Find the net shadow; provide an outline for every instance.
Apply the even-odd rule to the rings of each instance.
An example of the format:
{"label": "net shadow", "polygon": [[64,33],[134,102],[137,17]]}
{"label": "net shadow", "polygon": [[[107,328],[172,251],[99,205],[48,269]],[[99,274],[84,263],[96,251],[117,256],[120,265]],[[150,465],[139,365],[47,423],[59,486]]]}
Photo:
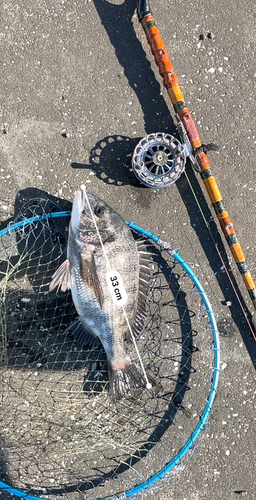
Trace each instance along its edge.
{"label": "net shadow", "polygon": [[[44,219],[44,210],[49,209],[49,204],[40,197],[39,203],[29,199],[27,215],[38,214],[39,220],[17,230],[16,234],[10,230],[3,242],[4,262],[10,248],[12,262],[6,264],[6,274],[2,275],[1,288],[2,295],[1,322],[2,357],[0,369],[2,392],[1,419],[5,426],[1,433],[2,447],[7,465],[5,472],[15,486],[27,492],[48,497],[66,494],[75,499],[78,489],[93,498],[102,490],[105,496],[114,490],[119,491],[149,477],[158,471],[160,459],[168,462],[190,436],[194,425],[200,419],[211,383],[212,363],[211,332],[208,328],[209,319],[191,279],[171,255],[155,246],[152,264],[152,283],[147,305],[147,318],[144,331],[137,342],[146,370],[157,382],[151,391],[138,390],[116,403],[109,400],[106,357],[100,346],[90,350],[77,346],[71,335],[62,333],[72,321],[75,313],[70,294],[49,292],[49,283],[53,272],[64,259],[67,234],[66,227],[68,220]],[[136,359],[133,345],[126,345],[132,359]]]}

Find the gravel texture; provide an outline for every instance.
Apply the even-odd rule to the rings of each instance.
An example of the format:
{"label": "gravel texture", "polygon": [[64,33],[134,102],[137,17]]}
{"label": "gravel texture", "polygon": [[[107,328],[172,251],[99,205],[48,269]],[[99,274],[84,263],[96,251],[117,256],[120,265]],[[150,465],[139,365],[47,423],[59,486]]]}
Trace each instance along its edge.
{"label": "gravel texture", "polygon": [[[170,241],[186,260],[198,264],[198,273],[208,290],[220,326],[222,358],[220,385],[209,424],[201,446],[196,449],[191,460],[181,473],[158,489],[147,492],[144,498],[160,500],[229,500],[243,498],[254,500],[256,487],[253,459],[255,452],[255,380],[256,346],[214,246],[216,242],[248,314],[253,313],[248,295],[225,242],[219,232],[215,217],[200,179],[188,164],[187,174],[210,229],[209,233],[185,176],[174,185],[164,191],[148,190],[138,184],[130,168],[131,155],[135,146],[143,136],[155,131],[175,133],[174,114],[135,11],[136,0],[25,0],[4,0],[1,10],[0,27],[0,187],[0,214],[2,222],[13,218],[15,203],[36,190],[45,192],[62,199],[72,201],[75,189],[83,183],[115,208],[120,214]],[[256,144],[255,95],[255,3],[251,0],[236,2],[232,0],[178,2],[174,0],[151,0],[151,8],[176,71],[186,100],[204,143],[214,142],[219,145],[220,151],[208,153],[212,168],[244,249],[252,275],[256,276],[255,161]],[[0,499],[7,500],[12,496],[0,491]]]}

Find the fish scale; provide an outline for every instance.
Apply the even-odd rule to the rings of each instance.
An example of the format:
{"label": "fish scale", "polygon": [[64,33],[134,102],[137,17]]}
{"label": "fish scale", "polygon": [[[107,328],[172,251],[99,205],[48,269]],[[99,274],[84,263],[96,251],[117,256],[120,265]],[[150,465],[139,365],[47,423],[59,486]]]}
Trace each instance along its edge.
{"label": "fish scale", "polygon": [[[123,219],[112,208],[89,191],[83,186],[75,195],[69,229],[67,253],[67,259],[54,274],[50,286],[50,291],[57,287],[64,292],[70,287],[74,304],[78,314],[78,319],[67,329],[72,331],[77,343],[93,346],[98,338],[104,347],[108,362],[109,388],[111,397],[116,400],[127,395],[130,390],[146,386],[146,381],[144,375],[136,364],[130,358],[125,349],[125,340],[129,340],[130,336],[127,319],[135,337],[141,335],[146,314],[146,300],[150,278],[149,253],[147,253],[144,241],[135,242],[131,232]],[[110,268],[113,272],[112,283],[119,283],[114,286],[117,297],[113,300],[107,280],[107,274]],[[118,304],[119,297],[123,286],[127,296],[125,309]],[[122,284],[118,282],[116,276],[119,272]]]}

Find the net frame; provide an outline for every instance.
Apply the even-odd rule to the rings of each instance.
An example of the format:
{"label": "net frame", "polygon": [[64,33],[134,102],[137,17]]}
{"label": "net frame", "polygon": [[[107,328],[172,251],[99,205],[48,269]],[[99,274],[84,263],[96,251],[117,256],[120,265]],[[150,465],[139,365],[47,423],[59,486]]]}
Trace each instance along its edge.
{"label": "net frame", "polygon": [[[145,481],[140,482],[138,485],[123,492],[122,496],[118,495],[107,497],[95,498],[95,500],[104,500],[129,498],[150,488],[158,482],[165,478],[182,460],[188,452],[194,448],[201,432],[204,430],[213,406],[214,399],[217,391],[220,369],[220,349],[219,336],[215,316],[208,297],[198,277],[191,268],[188,263],[184,261],[177,251],[173,250],[168,243],[164,242],[157,236],[133,223],[126,221],[127,225],[142,236],[147,238],[166,251],[180,264],[183,269],[191,279],[196,287],[201,297],[207,312],[210,322],[213,340],[214,358],[213,372],[210,390],[205,407],[203,411],[199,422],[191,434],[189,438],[172,460],[171,460],[155,474]],[[63,217],[70,217],[71,211],[63,211],[61,212],[53,212],[28,218],[15,223],[9,223],[7,227],[0,231],[0,238],[9,233],[23,227],[41,220],[52,219]],[[47,500],[40,496],[31,495],[11,486],[0,480],[0,488],[5,491],[24,499],[29,500]]]}

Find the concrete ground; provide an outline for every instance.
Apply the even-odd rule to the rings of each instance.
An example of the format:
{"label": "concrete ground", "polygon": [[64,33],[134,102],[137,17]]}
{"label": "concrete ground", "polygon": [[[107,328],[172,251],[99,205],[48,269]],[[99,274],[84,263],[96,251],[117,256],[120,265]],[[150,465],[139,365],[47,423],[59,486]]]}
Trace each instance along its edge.
{"label": "concrete ground", "polygon": [[[1,10],[0,27],[0,65],[0,212],[2,221],[11,219],[17,193],[35,188],[72,202],[74,191],[82,182],[116,209],[120,214],[170,241],[187,261],[199,264],[201,281],[210,283],[210,296],[221,331],[222,368],[218,393],[204,440],[184,470],[160,489],[147,492],[144,498],[162,500],[209,500],[254,499],[256,488],[254,465],[255,445],[255,378],[256,346],[213,243],[213,237],[229,269],[243,305],[249,315],[253,312],[247,293],[226,244],[220,234],[202,182],[188,164],[187,174],[211,231],[210,236],[184,174],[175,185],[163,191],[152,191],[139,186],[130,169],[131,154],[140,138],[153,131],[174,132],[173,111],[135,12],[136,0],[4,0]],[[151,0],[151,7],[179,79],[187,103],[193,115],[203,142],[219,144],[219,152],[209,152],[212,168],[244,249],[252,275],[256,276],[255,160],[256,146],[255,91],[255,2],[251,0],[240,2],[233,0],[180,2],[173,0]],[[1,491],[0,498],[7,500],[11,496]]]}

